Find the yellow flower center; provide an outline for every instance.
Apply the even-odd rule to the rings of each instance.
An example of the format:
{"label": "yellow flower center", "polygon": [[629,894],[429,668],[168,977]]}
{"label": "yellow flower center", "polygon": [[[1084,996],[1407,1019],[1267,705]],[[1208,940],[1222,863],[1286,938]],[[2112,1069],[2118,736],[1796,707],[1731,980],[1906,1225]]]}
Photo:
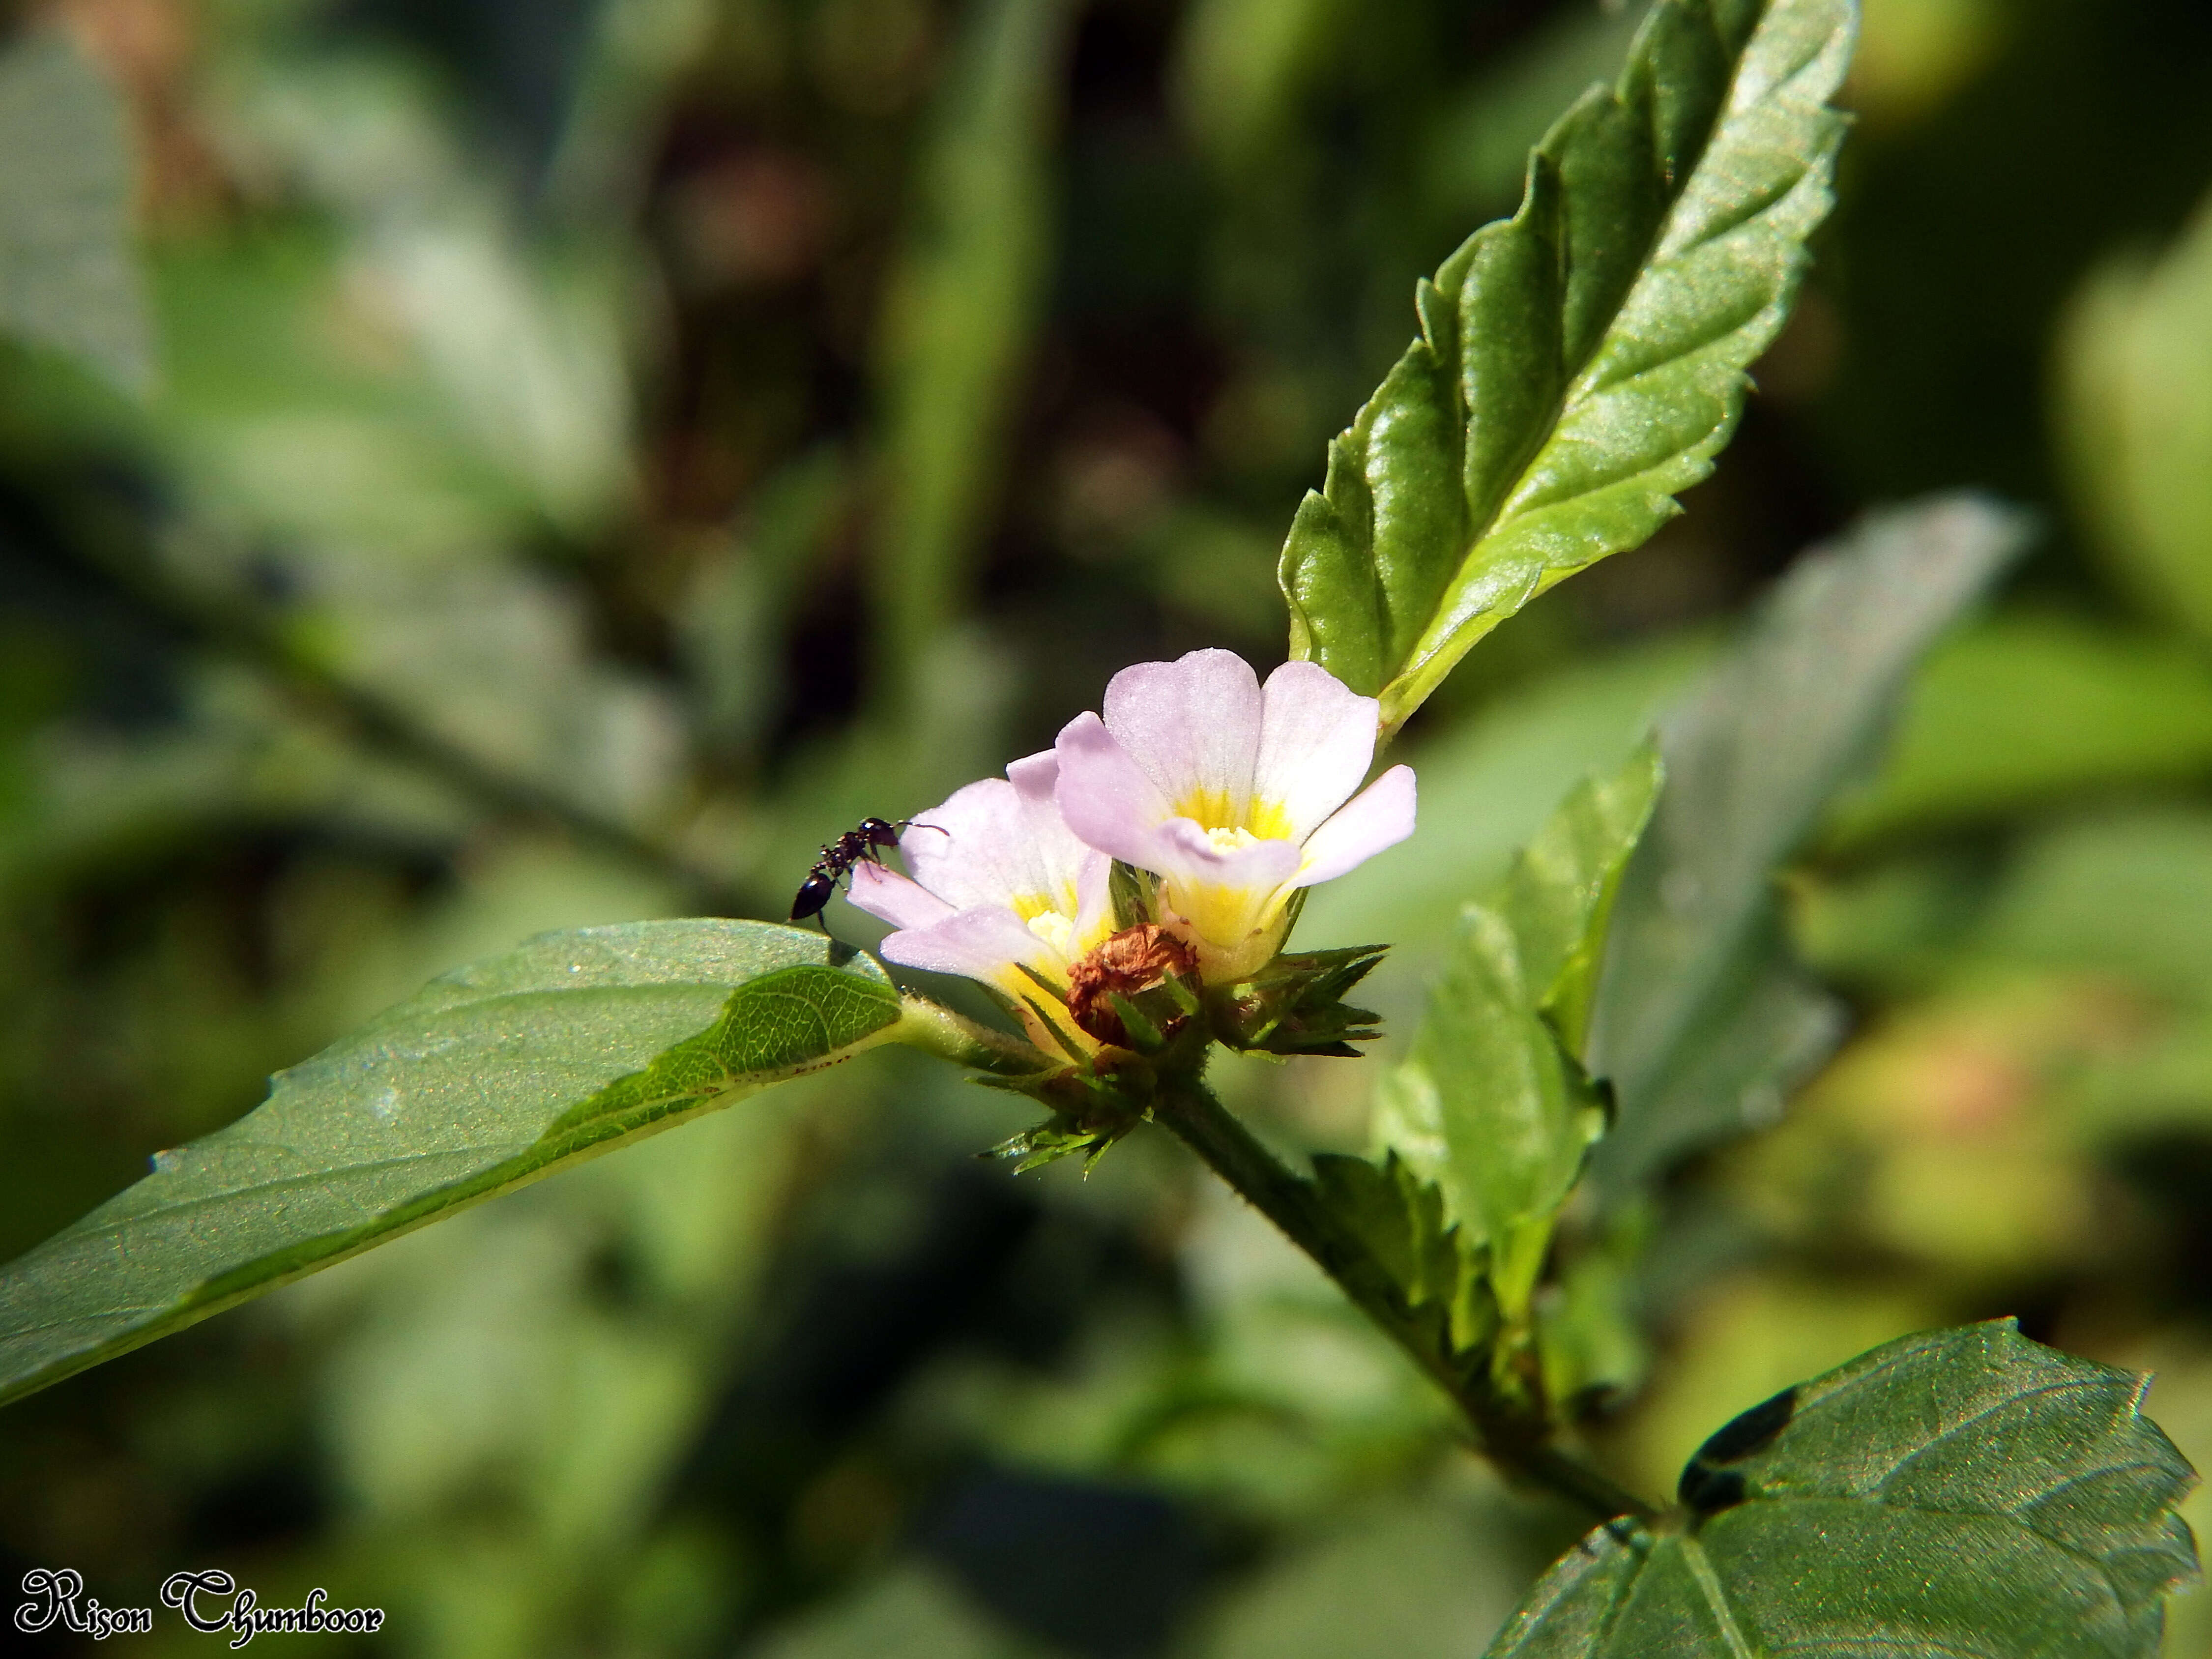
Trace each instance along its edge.
{"label": "yellow flower center", "polygon": [[1027,927],[1035,936],[1065,957],[1073,956],[1074,921],[1057,909],[1042,909],[1025,918]]}
{"label": "yellow flower center", "polygon": [[[1263,840],[1288,839],[1291,829],[1281,804],[1254,798],[1234,802],[1224,790],[1197,790],[1176,805],[1177,815],[1191,819],[1205,829],[1217,847],[1227,850]],[[1225,833],[1241,836],[1243,840],[1224,842],[1219,837]]]}

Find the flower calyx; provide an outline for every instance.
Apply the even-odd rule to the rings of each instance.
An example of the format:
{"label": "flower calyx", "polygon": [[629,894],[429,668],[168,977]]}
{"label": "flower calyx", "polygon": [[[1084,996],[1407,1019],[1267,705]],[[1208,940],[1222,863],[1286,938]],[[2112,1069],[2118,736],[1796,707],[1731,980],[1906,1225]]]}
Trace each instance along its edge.
{"label": "flower calyx", "polygon": [[1356,1044],[1381,1036],[1378,1013],[1344,1003],[1342,996],[1376,966],[1389,946],[1369,945],[1279,956],[1237,990],[1234,999],[1215,1008],[1214,1036],[1226,1046],[1243,1052],[1358,1058]]}

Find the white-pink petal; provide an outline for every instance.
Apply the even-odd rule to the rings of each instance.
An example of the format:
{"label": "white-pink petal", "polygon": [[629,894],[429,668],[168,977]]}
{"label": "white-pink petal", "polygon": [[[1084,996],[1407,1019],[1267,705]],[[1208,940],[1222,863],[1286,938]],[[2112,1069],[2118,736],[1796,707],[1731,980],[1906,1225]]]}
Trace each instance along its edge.
{"label": "white-pink petal", "polygon": [[926,927],[955,915],[953,907],[904,876],[871,862],[862,862],[853,868],[850,891],[851,902],[864,911],[902,930]]}
{"label": "white-pink petal", "polygon": [[1317,663],[1296,661],[1283,664],[1270,675],[1263,690],[1263,715],[1253,788],[1258,800],[1277,805],[1285,815],[1291,840],[1303,842],[1358,790],[1371,763],[1379,723],[1379,702],[1355,693]]}
{"label": "white-pink petal", "polygon": [[1137,664],[1115,675],[1103,699],[1104,724],[1176,810],[1201,796],[1223,802],[1232,823],[1242,817],[1250,799],[1261,730],[1262,699],[1257,677],[1249,665],[1229,650],[1206,649],[1190,653],[1174,662]]}
{"label": "white-pink petal", "polygon": [[1040,899],[1073,911],[1079,880],[1089,849],[1060,823],[1035,762],[1055,766],[1049,755],[1015,763],[1024,783],[1002,778],[985,780],[963,787],[938,807],[919,814],[901,838],[900,848],[916,881],[958,910],[983,905],[1032,906]]}
{"label": "white-pink petal", "polygon": [[1310,886],[1340,876],[1382,850],[1410,837],[1415,827],[1417,797],[1415,778],[1411,768],[1402,765],[1392,768],[1322,824],[1304,843],[1304,860],[1295,878],[1296,885]]}
{"label": "white-pink petal", "polygon": [[1049,884],[1043,890],[1072,907],[1079,898],[1086,871],[1098,855],[1068,828],[1055,800],[1059,764],[1055,751],[1048,750],[1016,761],[1006,767],[1007,776],[1021,805],[1040,866]]}
{"label": "white-pink petal", "polygon": [[1059,762],[1055,799],[1070,832],[1098,852],[1141,868],[1157,870],[1166,845],[1159,837],[1161,825],[1176,815],[1164,793],[1095,714],[1085,713],[1068,723],[1059,734],[1054,750]]}
{"label": "white-pink petal", "polygon": [[881,954],[890,961],[915,969],[956,975],[994,983],[1000,982],[1010,964],[1022,962],[1047,973],[1063,971],[1052,951],[1012,911],[995,905],[963,910],[925,927],[893,933],[882,942]]}
{"label": "white-pink petal", "polygon": [[1291,880],[1302,866],[1298,844],[1286,840],[1250,840],[1241,845],[1219,846],[1193,820],[1177,817],[1162,824],[1158,838],[1164,847],[1162,863],[1149,867],[1165,878],[1226,890],[1268,892]]}

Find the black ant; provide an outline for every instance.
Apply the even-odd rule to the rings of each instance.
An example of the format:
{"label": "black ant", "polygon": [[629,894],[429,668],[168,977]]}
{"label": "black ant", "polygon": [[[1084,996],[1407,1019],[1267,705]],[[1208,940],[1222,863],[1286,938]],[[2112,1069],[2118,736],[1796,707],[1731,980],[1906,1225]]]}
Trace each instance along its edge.
{"label": "black ant", "polygon": [[793,922],[821,915],[838,885],[863,860],[882,866],[882,850],[897,846],[900,833],[915,826],[949,834],[939,826],[904,820],[893,823],[872,816],[820,849],[820,856],[796,894],[789,919]]}

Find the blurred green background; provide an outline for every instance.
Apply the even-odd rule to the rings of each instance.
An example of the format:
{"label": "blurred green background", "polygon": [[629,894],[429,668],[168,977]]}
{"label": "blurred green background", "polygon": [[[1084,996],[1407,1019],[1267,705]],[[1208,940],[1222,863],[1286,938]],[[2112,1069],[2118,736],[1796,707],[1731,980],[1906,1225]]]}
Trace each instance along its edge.
{"label": "blurred green background", "polygon": [[[780,916],[817,843],[867,812],[902,815],[1040,745],[1124,663],[1213,643],[1280,659],[1273,555],[1324,447],[1405,343],[1413,278],[1517,197],[1525,148],[1580,87],[1617,64],[1637,8],[1564,0],[66,0],[11,12],[0,120],[0,1257],[20,1251],[261,1097],[264,1079],[439,971],[543,929],[701,910]],[[1705,1431],[1770,1391],[1904,1330],[2007,1313],[2061,1346],[2159,1373],[2150,1409],[2202,1468],[2212,1456],[2212,15],[2197,0],[1868,0],[1840,211],[1722,470],[1654,544],[1559,589],[1479,650],[1407,733],[1425,801],[1416,841],[1315,897],[1303,939],[1398,942],[1376,994],[1403,1033],[1451,915],[1583,770],[1623,757],[1771,575],[1865,506],[1961,483],[1997,489],[2043,514],[2038,552],[1918,677],[1889,753],[1788,884],[1796,946],[1854,1011],[1846,1048],[1770,1130],[1679,1171],[1639,1279],[1652,1380],[1594,1431],[1614,1470],[1656,1495]],[[280,1605],[312,1586],[391,1613],[379,1647],[406,1655],[1473,1659],[1576,1518],[1504,1491],[1455,1441],[1443,1407],[1304,1262],[1171,1146],[1139,1134],[1099,1166],[1016,1177],[973,1155],[1025,1124],[1019,1104],[883,1053],[430,1229],[0,1413],[0,1581],[68,1565],[110,1605],[149,1605],[167,1571],[219,1564]],[[1359,1148],[1374,1066],[1228,1067],[1231,1096],[1285,1146]],[[2168,1652],[2212,1656],[2212,1595],[2176,1602]],[[166,1614],[140,1649],[204,1644]]]}

